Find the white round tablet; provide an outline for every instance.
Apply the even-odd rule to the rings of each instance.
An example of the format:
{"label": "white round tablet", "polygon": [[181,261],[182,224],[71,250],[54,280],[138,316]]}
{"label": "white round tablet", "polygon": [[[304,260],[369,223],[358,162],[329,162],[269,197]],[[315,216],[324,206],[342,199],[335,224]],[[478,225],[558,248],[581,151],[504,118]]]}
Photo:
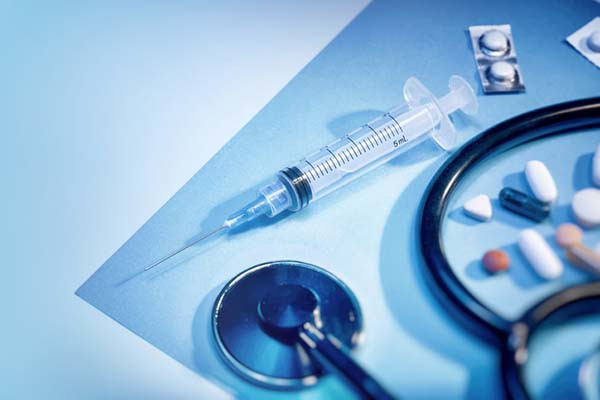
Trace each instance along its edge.
{"label": "white round tablet", "polygon": [[575,217],[580,224],[589,228],[600,226],[600,189],[588,188],[578,191],[574,196],[572,202],[572,210]]}
{"label": "white round tablet", "polygon": [[509,82],[513,81],[516,75],[516,71],[513,65],[506,61],[497,61],[490,66],[488,70],[488,74],[491,79],[497,82]]}
{"label": "white round tablet", "polygon": [[592,51],[596,52],[600,52],[600,30],[596,30],[588,37],[586,42],[588,46]]}
{"label": "white round tablet", "polygon": [[497,29],[493,29],[484,33],[480,40],[480,43],[484,51],[487,50],[488,53],[492,52],[495,53],[505,53],[508,49],[509,44],[508,39],[504,33]]}

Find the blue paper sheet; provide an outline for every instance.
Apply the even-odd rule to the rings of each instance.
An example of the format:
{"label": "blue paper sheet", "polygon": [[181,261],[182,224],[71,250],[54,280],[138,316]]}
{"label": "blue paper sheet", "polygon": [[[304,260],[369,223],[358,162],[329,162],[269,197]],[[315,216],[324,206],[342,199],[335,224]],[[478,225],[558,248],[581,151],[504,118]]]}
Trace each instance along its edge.
{"label": "blue paper sheet", "polygon": [[466,30],[469,25],[511,23],[527,92],[519,95],[484,96],[479,92],[480,112],[474,119],[456,118],[462,141],[511,116],[553,103],[600,94],[599,72],[564,43],[564,37],[600,12],[600,6],[590,1],[509,1],[491,11],[489,2],[461,1],[398,2],[381,0],[370,5],[300,73],[76,292],[79,296],[172,357],[240,397],[257,398],[284,397],[341,398],[351,395],[339,381],[329,378],[310,390],[282,393],[259,388],[241,380],[222,363],[213,345],[209,323],[214,299],[226,281],[248,267],[270,260],[295,259],[322,266],[340,277],[355,292],[364,314],[367,338],[354,355],[393,392],[408,397],[476,398],[483,392],[488,398],[501,397],[497,352],[462,329],[446,313],[424,284],[414,236],[415,217],[427,183],[447,156],[431,144],[424,144],[301,212],[256,225],[252,228],[195,248],[148,273],[129,279],[151,262],[192,239],[200,231],[218,226],[227,215],[252,199],[255,186],[275,172],[402,101],[402,85],[409,76],[418,76],[435,94],[446,94],[448,76],[459,73],[477,88],[479,84]]}

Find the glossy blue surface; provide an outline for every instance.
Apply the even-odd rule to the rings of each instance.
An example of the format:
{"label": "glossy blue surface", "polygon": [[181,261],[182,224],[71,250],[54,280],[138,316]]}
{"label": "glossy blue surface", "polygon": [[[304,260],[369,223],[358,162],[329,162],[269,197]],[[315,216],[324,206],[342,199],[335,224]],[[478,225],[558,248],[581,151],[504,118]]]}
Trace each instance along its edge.
{"label": "glossy blue surface", "polygon": [[271,0],[241,1],[126,2],[115,0],[97,2],[8,0],[0,2],[0,41],[3,49],[0,69],[2,137],[0,179],[4,188],[0,201],[4,215],[1,241],[6,275],[2,281],[3,349],[0,368],[4,371],[0,399],[136,399],[195,398],[228,399],[228,394],[73,294],[75,290],[131,236],[359,12],[367,0],[311,0],[296,2]]}
{"label": "glossy blue surface", "polygon": [[253,382],[277,388],[299,388],[317,383],[317,379],[325,372],[309,358],[298,342],[298,333],[305,321],[320,327],[322,331],[331,334],[347,347],[352,348],[358,344],[363,327],[361,311],[353,295],[347,287],[335,277],[315,266],[291,261],[279,261],[256,266],[235,277],[223,290],[218,298],[211,318],[215,340],[224,359],[242,377]]}
{"label": "glossy blue surface", "polygon": [[[245,268],[272,259],[297,259],[324,267],[338,276],[355,292],[364,314],[366,341],[355,353],[360,362],[393,393],[409,398],[481,398],[500,398],[501,392],[496,351],[464,331],[445,312],[424,283],[415,236],[417,210],[428,181],[447,156],[429,142],[297,214],[257,224],[250,229],[206,244],[151,272],[120,284],[152,261],[189,240],[201,230],[220,224],[225,216],[252,199],[254,186],[277,170],[351,130],[400,102],[403,81],[414,74],[436,94],[446,93],[447,78],[455,72],[479,86],[466,30],[469,25],[510,22],[527,90],[523,95],[480,96],[480,112],[474,119],[456,119],[463,140],[511,116],[552,103],[600,94],[598,70],[568,47],[563,38],[600,12],[600,6],[590,1],[507,1],[492,14],[488,2],[448,2],[439,0],[427,2],[375,1],[290,83],[77,291],[78,295],[171,356],[237,396],[253,398],[297,397],[318,398],[351,396],[337,380],[326,379],[314,388],[290,394],[265,390],[240,379],[225,366],[210,341],[209,326],[211,306],[223,284]],[[552,289],[509,287],[520,295],[511,297],[503,291],[507,286],[474,281],[486,285],[486,294],[510,313],[523,307],[530,298]],[[581,142],[559,141],[549,147],[574,159],[582,155]],[[463,237],[446,237],[447,248],[468,249]],[[565,171],[559,156],[548,159],[550,169]],[[482,183],[492,193],[500,189],[493,179]],[[569,359],[570,348],[557,348],[557,355]],[[520,165],[496,173],[511,175]]]}

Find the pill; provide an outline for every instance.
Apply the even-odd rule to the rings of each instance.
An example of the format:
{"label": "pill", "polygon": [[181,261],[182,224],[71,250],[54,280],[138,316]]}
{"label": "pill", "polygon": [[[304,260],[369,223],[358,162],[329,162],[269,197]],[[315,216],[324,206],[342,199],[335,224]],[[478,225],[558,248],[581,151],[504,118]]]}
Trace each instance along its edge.
{"label": "pill", "polygon": [[556,185],[553,178],[545,164],[543,162],[536,160],[529,160],[525,166],[525,175],[531,189],[537,199],[543,202],[549,203],[554,201],[557,197],[558,194]]}
{"label": "pill", "polygon": [[592,174],[594,183],[598,186],[600,186],[600,145],[598,145],[593,158],[593,170]]}
{"label": "pill", "polygon": [[483,221],[489,221],[492,217],[492,206],[490,200],[488,196],[484,194],[480,194],[466,202],[463,206],[464,212],[468,215],[476,219]]}
{"label": "pill", "polygon": [[575,193],[571,204],[573,213],[578,222],[585,227],[592,228],[600,225],[600,189],[590,188],[586,188]]}
{"label": "pill", "polygon": [[567,249],[573,246],[582,242],[583,238],[583,231],[577,225],[569,223],[564,223],[558,227],[555,233],[555,239],[558,245],[563,248]]}
{"label": "pill", "polygon": [[504,252],[500,250],[494,249],[496,250],[490,250],[485,253],[482,261],[485,269],[491,273],[496,273],[502,271],[507,270],[510,264],[509,256]]}
{"label": "pill", "polygon": [[571,246],[567,252],[567,258],[574,261],[573,264],[595,274],[600,275],[600,254],[590,249],[581,243]]}
{"label": "pill", "polygon": [[586,42],[591,51],[597,52],[600,52],[600,30],[596,30],[587,38]]}
{"label": "pill", "polygon": [[497,83],[502,83],[507,84],[513,82],[516,76],[516,71],[514,65],[506,61],[497,61],[490,65],[487,72],[489,78],[493,81]]}
{"label": "pill", "polygon": [[532,229],[525,229],[519,234],[518,245],[521,251],[532,267],[537,274],[546,279],[556,279],[562,274],[563,266],[559,258],[540,234]]}
{"label": "pill", "polygon": [[480,41],[480,45],[483,51],[488,54],[496,56],[504,54],[508,50],[509,44],[508,39],[504,33],[497,29],[493,29],[486,32],[481,36]]}
{"label": "pill", "polygon": [[567,250],[566,253],[566,258],[570,264],[580,268],[586,268],[585,263],[571,252],[572,251]]}
{"label": "pill", "polygon": [[533,220],[539,222],[547,218],[550,212],[550,208],[549,204],[540,201],[524,193],[514,189],[506,187],[501,190],[499,196],[500,204],[505,208],[509,210]]}

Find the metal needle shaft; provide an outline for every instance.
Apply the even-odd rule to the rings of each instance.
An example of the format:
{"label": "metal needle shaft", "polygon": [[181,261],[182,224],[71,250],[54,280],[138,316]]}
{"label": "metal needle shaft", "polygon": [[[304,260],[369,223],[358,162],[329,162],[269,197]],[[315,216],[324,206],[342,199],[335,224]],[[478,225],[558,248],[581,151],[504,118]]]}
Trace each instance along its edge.
{"label": "metal needle shaft", "polygon": [[189,243],[173,252],[156,261],[150,265],[145,268],[144,271],[147,271],[151,269],[165,261],[178,254],[201,241],[227,228],[227,225],[223,225],[211,231],[210,231]]}

